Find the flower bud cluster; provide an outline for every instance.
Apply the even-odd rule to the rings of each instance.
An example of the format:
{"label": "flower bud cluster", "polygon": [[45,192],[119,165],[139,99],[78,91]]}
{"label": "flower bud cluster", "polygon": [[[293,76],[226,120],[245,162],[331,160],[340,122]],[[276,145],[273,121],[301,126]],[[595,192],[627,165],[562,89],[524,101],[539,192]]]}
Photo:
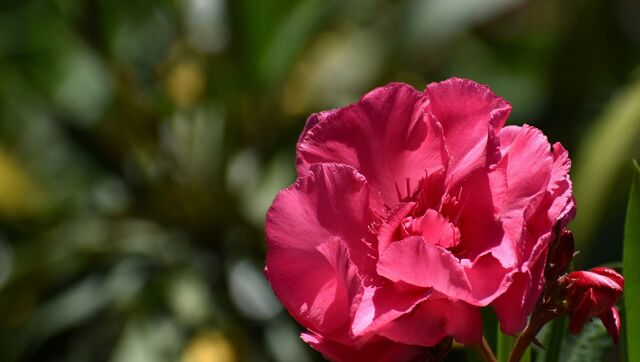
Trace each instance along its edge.
{"label": "flower bud cluster", "polygon": [[561,315],[568,315],[570,319],[569,330],[570,334],[578,334],[590,319],[596,317],[600,318],[614,342],[618,341],[620,334],[620,317],[615,305],[622,295],[624,284],[624,277],[609,267],[599,267],[593,268],[588,271],[575,271],[562,275],[569,266],[574,255],[574,241],[571,231],[565,228],[559,232],[558,237],[550,247],[550,252],[545,275],[547,282],[545,293],[541,301],[541,309],[551,319]]}

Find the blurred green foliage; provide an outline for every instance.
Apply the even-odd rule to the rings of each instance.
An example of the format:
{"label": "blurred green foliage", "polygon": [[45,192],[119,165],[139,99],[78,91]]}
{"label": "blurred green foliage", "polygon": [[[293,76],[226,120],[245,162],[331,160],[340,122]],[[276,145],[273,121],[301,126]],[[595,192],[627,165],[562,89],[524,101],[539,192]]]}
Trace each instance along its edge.
{"label": "blurred green foliage", "polygon": [[640,3],[632,0],[557,1],[491,0],[344,0],[164,0],[118,1],[96,0],[4,0],[0,5],[0,357],[4,361],[314,361],[320,357],[296,338],[300,328],[286,315],[262,276],[264,252],[263,217],[276,191],[294,181],[294,145],[306,117],[313,112],[354,102],[366,91],[390,81],[405,81],[421,89],[429,82],[460,75],[488,84],[513,104],[512,124],[533,123],[555,141],[561,141],[578,161],[578,214],[579,242],[583,250],[581,266],[620,260],[625,200],[629,182],[628,160],[640,154],[638,71],[640,56]]}

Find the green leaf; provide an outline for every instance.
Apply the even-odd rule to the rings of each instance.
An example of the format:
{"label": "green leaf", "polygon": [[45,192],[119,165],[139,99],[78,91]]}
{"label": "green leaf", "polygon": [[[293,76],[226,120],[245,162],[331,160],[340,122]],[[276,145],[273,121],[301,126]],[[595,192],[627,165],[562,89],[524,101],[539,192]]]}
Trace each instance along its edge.
{"label": "green leaf", "polygon": [[545,348],[546,346],[544,362],[559,362],[560,360],[561,350],[564,339],[566,335],[567,327],[568,325],[566,317],[562,317],[556,319],[550,323],[550,331],[545,341]]}
{"label": "green leaf", "polygon": [[496,314],[491,307],[486,307],[482,309],[483,329],[483,334],[492,350],[495,351],[497,344],[497,336],[500,332]]}
{"label": "green leaf", "polygon": [[576,153],[574,172],[575,197],[579,207],[579,212],[572,224],[572,229],[575,235],[576,249],[587,254],[593,234],[606,210],[607,199],[611,192],[616,186],[615,182],[636,148],[640,134],[640,80],[639,78],[613,99],[609,103],[602,115],[598,117],[594,125],[584,137]]}
{"label": "green leaf", "polygon": [[628,360],[633,361],[640,360],[640,344],[637,343],[640,337],[640,307],[637,302],[640,297],[640,183],[640,167],[636,161],[633,162],[635,170],[632,183],[629,200],[625,224],[624,241],[623,266],[625,281],[624,300],[625,308],[625,320],[626,344],[628,356]]}

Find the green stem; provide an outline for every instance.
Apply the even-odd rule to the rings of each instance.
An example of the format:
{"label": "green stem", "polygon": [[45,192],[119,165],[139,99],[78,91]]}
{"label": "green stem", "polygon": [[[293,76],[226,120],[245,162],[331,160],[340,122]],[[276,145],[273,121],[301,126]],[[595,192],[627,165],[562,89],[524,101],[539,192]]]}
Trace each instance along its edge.
{"label": "green stem", "polygon": [[518,338],[509,358],[509,362],[520,362],[526,350],[535,339],[536,336],[540,330],[544,325],[556,316],[542,312],[536,308],[525,330]]}
{"label": "green stem", "polygon": [[487,341],[483,335],[482,342],[474,345],[473,347],[477,354],[481,357],[484,362],[497,362],[496,358]]}
{"label": "green stem", "polygon": [[560,361],[561,346],[563,342],[564,336],[567,330],[567,317],[562,317],[556,319],[551,322],[550,327],[550,331],[547,338],[545,343],[546,349],[546,355],[545,362],[556,362]]}

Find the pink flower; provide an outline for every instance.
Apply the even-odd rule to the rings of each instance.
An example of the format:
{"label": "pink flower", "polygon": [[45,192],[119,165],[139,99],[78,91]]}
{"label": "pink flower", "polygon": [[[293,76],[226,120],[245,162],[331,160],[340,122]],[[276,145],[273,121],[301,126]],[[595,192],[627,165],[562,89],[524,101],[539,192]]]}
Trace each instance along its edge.
{"label": "pink flower", "polygon": [[558,281],[560,285],[565,285],[567,295],[563,304],[570,317],[569,332],[578,335],[588,320],[594,317],[599,317],[616,343],[620,337],[620,317],[615,307],[622,294],[624,286],[623,276],[612,269],[605,267],[598,267],[587,271],[577,271],[569,273]]}
{"label": "pink flower", "polygon": [[290,314],[306,328],[303,339],[331,360],[350,360],[355,354],[363,360],[396,361],[421,357],[426,347],[436,345],[449,335],[465,345],[480,342],[482,332],[480,307],[491,305],[497,314],[503,331],[512,334],[522,330],[541,292],[549,241],[555,238],[554,225],[564,226],[573,216],[575,208],[569,176],[570,161],[566,150],[558,143],[551,146],[541,131],[528,125],[503,127],[512,107],[505,100],[493,94],[489,88],[469,80],[455,78],[428,85],[424,94],[402,83],[393,83],[366,94],[357,104],[311,115],[298,141],[296,163],[299,176],[295,184],[279,192],[266,216],[268,251],[265,272],[275,292]]}

